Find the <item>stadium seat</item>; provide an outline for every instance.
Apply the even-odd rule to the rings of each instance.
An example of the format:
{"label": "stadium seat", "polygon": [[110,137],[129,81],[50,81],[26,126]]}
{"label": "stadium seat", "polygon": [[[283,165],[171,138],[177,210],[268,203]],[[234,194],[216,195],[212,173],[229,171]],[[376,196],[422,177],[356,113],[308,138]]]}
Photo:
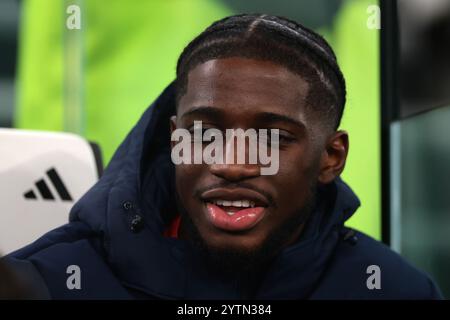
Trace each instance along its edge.
{"label": "stadium seat", "polygon": [[6,254],[32,242],[48,231],[67,222],[69,212],[74,203],[97,181],[103,170],[100,150],[98,146],[74,134],[0,128],[0,205],[0,254]]}

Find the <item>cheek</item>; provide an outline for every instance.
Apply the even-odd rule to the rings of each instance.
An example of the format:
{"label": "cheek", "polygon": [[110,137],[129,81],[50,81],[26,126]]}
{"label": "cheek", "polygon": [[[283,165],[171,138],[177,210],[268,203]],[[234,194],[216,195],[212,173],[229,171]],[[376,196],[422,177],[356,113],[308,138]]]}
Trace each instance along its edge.
{"label": "cheek", "polygon": [[193,165],[188,165],[182,164],[176,166],[175,171],[175,178],[177,191],[181,197],[186,197],[187,195],[191,196],[193,195],[189,193],[192,191],[192,186],[199,174],[198,169]]}
{"label": "cheek", "polygon": [[198,186],[204,172],[204,165],[182,164],[176,166],[175,171],[175,178],[176,190],[180,201],[183,207],[189,212],[197,210],[199,204],[196,197],[194,193]]}
{"label": "cheek", "polygon": [[312,185],[315,185],[318,177],[318,169],[320,165],[313,155],[307,152],[307,150],[297,148],[280,154],[280,167],[277,175],[273,176],[273,182],[279,195],[280,199],[286,200],[290,203],[297,202],[303,203],[309,194],[310,189]]}
{"label": "cheek", "polygon": [[299,180],[303,180],[302,178],[308,170],[311,165],[311,156],[309,151],[307,147],[302,144],[294,145],[284,150],[280,150],[279,157],[279,170],[277,176],[286,180],[285,183],[294,182]]}

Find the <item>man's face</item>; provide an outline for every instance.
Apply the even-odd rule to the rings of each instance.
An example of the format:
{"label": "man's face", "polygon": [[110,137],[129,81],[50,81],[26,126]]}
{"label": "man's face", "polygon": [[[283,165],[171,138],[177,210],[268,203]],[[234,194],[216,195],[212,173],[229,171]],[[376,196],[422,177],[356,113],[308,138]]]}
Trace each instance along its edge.
{"label": "man's face", "polygon": [[[306,111],[305,98],[308,94],[309,86],[305,79],[282,66],[266,61],[235,57],[207,61],[197,66],[189,72],[187,90],[179,101],[176,119],[172,123],[172,129],[184,128],[192,131],[194,121],[202,121],[203,129],[216,128],[223,132],[227,129],[279,129],[279,169],[276,175],[260,175],[260,166],[256,164],[182,164],[176,166],[176,187],[180,204],[194,227],[207,247],[213,250],[242,253],[250,253],[260,250],[272,239],[281,236],[276,234],[288,230],[288,235],[283,235],[283,241],[289,242],[296,239],[301,231],[302,225],[298,223],[312,203],[320,169],[321,156],[325,145],[326,136],[325,131]],[[216,206],[219,200],[235,201],[240,200],[249,200],[255,203],[257,218],[239,228],[229,228],[216,221],[211,206]],[[227,207],[218,206],[226,212]],[[231,211],[240,210],[234,207]]]}

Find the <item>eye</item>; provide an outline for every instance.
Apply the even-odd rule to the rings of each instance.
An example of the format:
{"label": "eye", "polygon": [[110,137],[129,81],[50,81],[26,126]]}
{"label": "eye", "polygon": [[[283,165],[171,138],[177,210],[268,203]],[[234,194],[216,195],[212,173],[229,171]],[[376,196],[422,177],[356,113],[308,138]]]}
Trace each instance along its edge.
{"label": "eye", "polygon": [[204,138],[205,132],[209,129],[215,128],[213,127],[208,127],[202,126],[200,133],[201,133],[200,137],[197,137],[198,133],[197,135],[193,133],[200,131],[198,130],[201,128],[197,128],[193,125],[189,127],[188,130],[191,135],[192,139],[191,141],[194,142],[200,142],[205,143],[208,141],[203,141],[203,136]]}
{"label": "eye", "polygon": [[[267,135],[261,135],[260,139],[265,141],[268,146],[272,146],[272,139],[277,138],[279,146],[280,145],[286,145],[291,143],[295,141],[296,140],[294,136],[290,133],[286,131],[281,129],[277,129],[273,130],[273,128],[271,129],[267,129]],[[278,144],[275,142],[273,142],[274,145]]]}
{"label": "eye", "polygon": [[291,135],[287,133],[281,132],[281,130],[278,134],[278,139],[280,143],[282,142],[286,143],[287,142],[291,142],[295,140],[295,138]]}

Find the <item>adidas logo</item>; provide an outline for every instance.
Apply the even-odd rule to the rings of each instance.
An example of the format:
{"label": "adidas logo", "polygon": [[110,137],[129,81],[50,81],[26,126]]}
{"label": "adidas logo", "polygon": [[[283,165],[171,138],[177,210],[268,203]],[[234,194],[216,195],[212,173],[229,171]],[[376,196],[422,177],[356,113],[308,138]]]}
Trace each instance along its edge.
{"label": "adidas logo", "polygon": [[[73,200],[62,180],[57,172],[55,168],[50,168],[46,173],[47,177],[49,178],[51,183],[62,201],[73,201]],[[45,180],[43,178],[34,183],[41,197],[46,200],[52,200],[56,201],[55,197],[49,188]],[[23,194],[24,198],[29,199],[37,199],[36,192],[32,189],[31,189]]]}

